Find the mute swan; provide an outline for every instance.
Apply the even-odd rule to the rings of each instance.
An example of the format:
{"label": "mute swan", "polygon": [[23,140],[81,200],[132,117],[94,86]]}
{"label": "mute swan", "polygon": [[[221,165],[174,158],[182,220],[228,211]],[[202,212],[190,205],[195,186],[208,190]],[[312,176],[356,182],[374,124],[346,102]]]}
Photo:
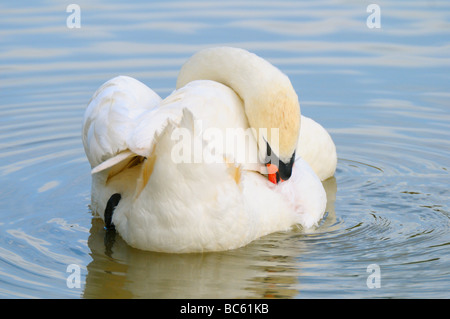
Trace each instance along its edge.
{"label": "mute swan", "polygon": [[[92,169],[92,210],[105,220],[106,227],[115,229],[129,245],[139,249],[175,253],[229,250],[243,246],[256,239],[271,232],[289,230],[295,223],[307,228],[316,225],[323,215],[326,203],[326,195],[321,181],[333,175],[336,167],[336,151],[333,141],[324,128],[312,120],[301,115],[297,96],[287,76],[265,60],[243,49],[221,47],[202,50],[189,59],[183,66],[177,80],[177,89],[164,100],[148,87],[137,80],[126,76],[119,76],[108,81],[95,92],[86,110],[82,130],[83,145]],[[238,141],[247,141],[245,148],[228,148],[229,139],[224,141],[225,134],[216,139],[205,136],[209,128],[216,133],[223,133],[230,129]],[[257,154],[257,161],[250,162],[247,158],[253,149]],[[181,142],[185,132],[190,138]],[[180,143],[189,148],[180,150]],[[218,146],[223,141],[226,147]],[[204,155],[210,156],[205,162]]]}

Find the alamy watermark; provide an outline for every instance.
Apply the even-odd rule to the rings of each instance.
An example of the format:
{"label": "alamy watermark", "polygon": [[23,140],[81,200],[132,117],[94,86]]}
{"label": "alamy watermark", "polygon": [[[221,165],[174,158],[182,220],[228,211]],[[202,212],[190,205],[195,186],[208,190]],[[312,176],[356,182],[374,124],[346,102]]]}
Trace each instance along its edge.
{"label": "alamy watermark", "polygon": [[69,264],[66,269],[66,272],[70,274],[67,276],[66,283],[67,287],[71,289],[76,288],[81,288],[81,270],[79,265],[75,264]]}
{"label": "alamy watermark", "polygon": [[[371,29],[377,29],[381,28],[381,10],[379,4],[369,4],[366,9],[366,12],[371,14],[367,18],[366,23],[367,27]],[[76,28],[81,28],[81,7],[77,4],[69,4],[66,8],[66,12],[71,14],[67,17],[66,22],[67,27],[71,29]]]}
{"label": "alamy watermark", "polygon": [[[254,164],[270,162],[277,165],[278,156],[279,132],[279,128],[261,128],[257,130],[253,128],[225,128],[208,127],[203,130],[202,120],[194,120],[194,130],[182,127],[174,129],[171,134],[171,140],[176,142],[171,150],[171,158],[173,162],[177,164],[184,163],[204,163],[208,164],[217,163]],[[272,156],[267,156],[261,158],[256,141],[257,136],[263,136],[270,146],[273,152]]]}
{"label": "alamy watermark", "polygon": [[366,10],[368,13],[372,13],[367,17],[366,24],[368,28],[372,29],[376,28],[377,29],[381,28],[381,10],[379,5],[377,4],[372,4],[368,5]]}
{"label": "alamy watermark", "polygon": [[377,264],[370,264],[369,266],[368,264],[366,271],[371,274],[367,277],[366,283],[369,289],[380,288],[381,286],[381,270],[379,265]]}
{"label": "alamy watermark", "polygon": [[71,29],[76,28],[81,28],[81,9],[79,5],[77,4],[69,4],[66,8],[66,12],[71,14],[67,17],[66,22],[66,26]]}

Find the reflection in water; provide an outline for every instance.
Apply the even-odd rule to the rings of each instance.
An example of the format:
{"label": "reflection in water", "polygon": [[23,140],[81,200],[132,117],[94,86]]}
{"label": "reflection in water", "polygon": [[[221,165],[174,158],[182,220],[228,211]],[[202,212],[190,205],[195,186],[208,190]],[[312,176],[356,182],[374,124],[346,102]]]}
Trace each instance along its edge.
{"label": "reflection in water", "polygon": [[[128,246],[117,234],[112,247],[105,246],[105,232],[103,220],[93,218],[88,243],[93,261],[87,266],[88,270],[83,297],[88,298],[262,298],[294,298],[301,292],[301,284],[298,278],[302,274],[301,259],[306,248],[300,239],[304,233],[301,229],[286,233],[276,233],[255,241],[246,247],[229,251],[212,253],[174,254],[158,253],[138,250]],[[334,201],[336,194],[336,183],[334,177],[324,182],[328,197],[327,216],[319,229],[323,229],[335,223]]]}

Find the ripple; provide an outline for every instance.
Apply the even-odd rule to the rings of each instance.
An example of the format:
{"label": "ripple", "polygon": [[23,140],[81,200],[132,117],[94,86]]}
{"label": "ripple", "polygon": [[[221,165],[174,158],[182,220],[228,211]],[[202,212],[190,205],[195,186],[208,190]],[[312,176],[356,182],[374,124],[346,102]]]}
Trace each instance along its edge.
{"label": "ripple", "polygon": [[[363,272],[369,264],[376,263],[385,271],[392,273],[408,272],[412,269],[425,277],[445,278],[445,272],[429,270],[428,265],[433,264],[434,269],[442,269],[448,259],[444,252],[448,245],[448,236],[450,229],[450,216],[447,204],[442,203],[437,192],[430,191],[428,184],[424,184],[422,177],[408,177],[392,175],[392,171],[387,173],[375,164],[371,161],[339,159],[336,181],[337,187],[333,208],[327,215],[315,232],[295,235],[296,241],[306,245],[306,257],[313,265],[306,265],[311,277],[331,276],[342,276],[343,272],[356,278],[365,278]],[[328,264],[325,271],[322,266],[327,258],[315,256],[311,259],[309,251],[320,250],[324,255],[331,254],[333,258],[332,264],[340,265],[344,264],[349,265],[347,270],[334,269]],[[317,284],[306,285],[311,296],[318,292]],[[439,176],[435,182],[438,186],[447,177]],[[417,285],[427,285],[420,280],[410,279]],[[389,274],[384,280],[396,281]],[[439,286],[438,290],[445,291],[445,287]],[[306,282],[311,281],[310,277],[305,277]],[[392,292],[397,290],[392,287]]]}

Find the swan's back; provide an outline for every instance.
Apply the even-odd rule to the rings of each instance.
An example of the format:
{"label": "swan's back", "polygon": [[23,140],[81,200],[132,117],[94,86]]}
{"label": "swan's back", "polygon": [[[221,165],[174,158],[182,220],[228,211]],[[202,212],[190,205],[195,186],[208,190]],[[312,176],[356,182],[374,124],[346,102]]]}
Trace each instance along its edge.
{"label": "swan's back", "polygon": [[330,135],[322,126],[312,119],[302,115],[301,120],[301,125],[299,139],[297,146],[297,157],[301,157],[310,165],[313,170],[322,181],[327,179],[333,176],[335,172],[337,164],[337,158],[336,147]]}

